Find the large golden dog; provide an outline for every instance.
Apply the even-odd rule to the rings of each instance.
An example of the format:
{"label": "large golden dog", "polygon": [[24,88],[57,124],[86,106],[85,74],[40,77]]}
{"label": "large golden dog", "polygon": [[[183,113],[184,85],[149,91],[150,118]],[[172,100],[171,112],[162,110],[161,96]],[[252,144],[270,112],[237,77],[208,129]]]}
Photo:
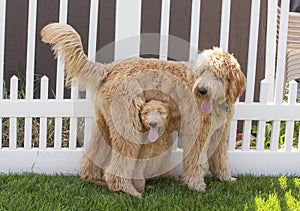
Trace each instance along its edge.
{"label": "large golden dog", "polygon": [[202,113],[200,123],[200,127],[201,131],[194,143],[183,143],[184,151],[183,174],[182,180],[189,188],[198,190],[205,191],[206,186],[204,182],[204,174],[205,176],[208,161],[209,170],[216,179],[223,181],[232,181],[231,173],[228,160],[227,147],[230,125],[234,112],[234,104],[245,89],[246,81],[243,73],[237,60],[230,54],[218,48],[209,50],[205,50],[199,54],[192,68],[195,78],[192,90],[198,105]]}
{"label": "large golden dog", "polygon": [[[194,62],[181,62],[163,61],[156,59],[133,58],[109,64],[102,64],[89,61],[83,50],[80,37],[72,27],[55,23],[46,26],[41,32],[43,41],[52,45],[55,54],[61,53],[65,66],[67,83],[74,82],[83,87],[89,87],[94,97],[96,119],[91,141],[83,158],[86,162],[82,167],[81,174],[92,180],[104,179],[110,190],[115,191],[121,190],[138,197],[142,196],[138,191],[140,184],[136,185],[139,173],[136,171],[138,164],[137,160],[142,156],[141,149],[145,136],[141,133],[144,129],[140,114],[141,109],[146,101],[153,100],[162,101],[171,107],[171,116],[177,106],[181,117],[179,121],[178,115],[171,118],[171,122],[175,122],[169,132],[176,130],[181,130],[183,137],[183,148],[184,154],[182,180],[189,188],[204,191],[205,187],[204,179],[207,163],[212,174],[218,179],[224,181],[232,181],[227,154],[227,141],[230,124],[234,111],[234,104],[245,88],[245,78],[236,59],[230,54],[218,48],[202,51]],[[158,135],[152,131],[149,137],[154,139]],[[112,150],[102,150],[109,145]],[[103,178],[101,169],[105,169]]]}
{"label": "large golden dog", "polygon": [[[80,87],[88,87],[92,92],[94,98],[95,116],[95,122],[91,140],[87,148],[81,163],[81,176],[90,181],[104,180],[110,190],[115,191],[123,191],[138,197],[142,196],[136,189],[142,190],[143,184],[141,172],[146,173],[146,177],[154,177],[168,173],[172,169],[164,167],[158,172],[152,173],[153,165],[168,159],[169,154],[169,147],[169,137],[172,132],[180,129],[181,123],[185,125],[192,125],[193,131],[197,131],[198,119],[194,122],[185,116],[181,119],[181,113],[189,113],[193,116],[192,103],[189,103],[192,98],[191,87],[193,76],[192,72],[186,71],[187,65],[176,62],[161,61],[156,59],[149,59],[133,58],[110,64],[102,64],[89,61],[83,50],[80,37],[71,26],[52,23],[43,28],[41,32],[42,40],[47,43],[51,43],[55,54],[60,53],[65,64],[67,85],[71,82],[78,83]],[[168,128],[158,131],[149,128],[149,134],[144,133],[148,131],[145,127],[147,121],[139,111],[149,109],[150,100],[160,101],[169,107],[170,113]],[[158,140],[164,140],[164,144],[156,144],[156,140],[159,135]],[[190,95],[181,96],[185,89]],[[182,106],[178,106],[174,99],[181,102]],[[144,143],[148,139],[154,143]],[[145,164],[142,160],[149,159]],[[172,84],[165,82],[172,80]],[[140,167],[145,170],[140,171]]]}

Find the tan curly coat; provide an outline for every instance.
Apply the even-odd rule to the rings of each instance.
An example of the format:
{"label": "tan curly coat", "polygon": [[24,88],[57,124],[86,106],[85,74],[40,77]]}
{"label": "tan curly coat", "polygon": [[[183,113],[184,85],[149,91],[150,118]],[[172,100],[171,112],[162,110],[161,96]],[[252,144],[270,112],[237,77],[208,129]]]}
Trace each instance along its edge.
{"label": "tan curly coat", "polygon": [[[68,85],[76,79],[76,83],[83,87],[89,87],[92,91],[95,101],[95,108],[96,120],[92,134],[92,138],[84,158],[81,173],[84,178],[95,180],[103,178],[100,166],[105,168],[104,179],[110,190],[115,191],[121,190],[140,198],[141,194],[137,191],[133,179],[135,173],[136,161],[139,155],[141,144],[138,139],[139,135],[136,131],[142,131],[142,124],[138,116],[141,105],[133,100],[139,92],[139,86],[146,81],[137,82],[133,76],[140,74],[158,74],[162,71],[166,74],[159,80],[155,82],[158,88],[174,89],[174,96],[182,94],[181,98],[182,107],[180,108],[181,120],[176,117],[174,130],[181,129],[186,137],[183,144],[184,154],[182,180],[189,188],[204,191],[205,189],[204,176],[206,172],[206,163],[209,162],[209,169],[214,176],[221,180],[232,180],[227,155],[227,140],[230,124],[234,111],[234,104],[245,88],[245,78],[236,59],[229,53],[217,48],[203,51],[194,62],[187,63],[135,58],[108,64],[95,63],[88,60],[82,48],[80,37],[72,27],[54,23],[46,26],[41,33],[43,42],[52,43],[55,55],[60,50],[64,59]],[[153,92],[148,92],[142,97],[165,101],[170,105],[175,106],[173,102],[164,95]],[[124,107],[128,108],[128,117],[120,118],[116,121],[114,112],[120,112]],[[174,83],[164,84],[170,76],[180,80],[181,84]],[[193,110],[192,100],[196,101],[197,111]],[[112,151],[102,150],[108,145],[112,147]],[[188,124],[190,131],[181,128]],[[193,95],[188,95],[185,89],[189,89]]]}

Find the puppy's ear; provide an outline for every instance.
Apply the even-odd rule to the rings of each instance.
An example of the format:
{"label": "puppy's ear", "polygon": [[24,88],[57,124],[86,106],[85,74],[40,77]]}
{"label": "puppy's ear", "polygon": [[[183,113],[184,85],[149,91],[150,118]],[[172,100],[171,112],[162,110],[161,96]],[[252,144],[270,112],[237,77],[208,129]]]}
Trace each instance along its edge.
{"label": "puppy's ear", "polygon": [[176,109],[170,109],[168,114],[169,122],[168,120],[168,125],[167,129],[166,129],[168,133],[171,133],[175,131],[179,131],[180,129],[181,120],[181,116],[179,111],[178,108]]}
{"label": "puppy's ear", "polygon": [[143,126],[140,117],[140,112],[142,108],[145,103],[145,100],[140,97],[138,97],[134,99],[133,98],[131,108],[132,114],[130,115],[131,117],[131,121],[133,125],[134,128],[139,131],[143,131]]}
{"label": "puppy's ear", "polygon": [[228,103],[232,104],[235,103],[238,98],[239,97],[241,96],[245,89],[246,85],[246,79],[244,74],[241,69],[239,64],[236,62],[234,62],[231,66],[230,70],[229,79],[229,89],[227,95],[228,93]]}

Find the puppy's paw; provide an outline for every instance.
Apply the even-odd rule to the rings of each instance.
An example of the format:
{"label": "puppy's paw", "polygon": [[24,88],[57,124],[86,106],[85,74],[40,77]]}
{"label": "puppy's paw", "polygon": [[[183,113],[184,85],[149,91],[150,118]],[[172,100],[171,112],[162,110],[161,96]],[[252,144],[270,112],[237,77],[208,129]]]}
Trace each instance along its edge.
{"label": "puppy's paw", "polygon": [[137,190],[138,191],[141,193],[144,193],[145,189],[145,179],[133,179],[132,181],[134,186]]}

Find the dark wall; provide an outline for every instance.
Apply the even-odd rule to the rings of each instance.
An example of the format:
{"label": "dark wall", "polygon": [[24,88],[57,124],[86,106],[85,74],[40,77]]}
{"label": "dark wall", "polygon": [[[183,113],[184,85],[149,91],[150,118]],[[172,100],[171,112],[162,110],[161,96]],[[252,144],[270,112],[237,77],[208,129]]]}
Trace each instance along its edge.
{"label": "dark wall", "polygon": [[[26,64],[27,30],[28,0],[9,0],[7,3],[6,33],[5,48],[5,77],[7,84],[12,75],[19,73],[25,75]],[[59,0],[38,0],[37,25],[36,48],[35,70],[38,75],[47,75],[50,79],[50,86],[55,94],[56,68],[56,60],[54,60],[49,46],[41,43],[39,33],[43,26],[51,22],[57,22],[59,14]],[[244,72],[247,72],[247,63],[251,0],[232,0],[230,27],[229,47],[229,51],[233,53],[240,63]],[[222,0],[201,0],[201,8],[199,44],[199,50],[219,45],[219,40]],[[190,38],[190,33],[191,11],[192,0],[171,0],[170,9],[170,26],[169,31],[170,35],[177,37],[188,42]],[[116,2],[111,0],[100,0],[99,3],[97,50],[114,41],[115,31],[115,14]],[[68,23],[72,25],[81,35],[84,48],[87,52],[88,40],[90,1],[74,0],[70,0],[68,8]],[[160,28],[161,0],[142,0],[142,9],[141,33],[160,33]],[[258,59],[257,64],[256,93],[254,98],[258,101],[259,85],[264,76],[265,46],[265,42],[267,6],[267,1],[261,1],[261,9]],[[159,49],[159,37],[153,37],[150,44],[142,40],[141,45],[141,56],[146,57],[158,57]],[[176,51],[177,47],[175,41],[169,38],[169,45],[168,50],[170,59],[174,58],[173,54],[177,60],[187,60],[189,57],[189,51],[188,46],[182,46],[180,52]],[[97,60],[103,62],[112,62],[114,53],[112,44],[110,51],[105,51],[106,55],[97,55]],[[65,97],[69,97],[69,91],[66,90]],[[54,96],[50,90],[49,96]],[[38,91],[34,94],[38,97]],[[149,45],[152,49],[149,51]]]}

